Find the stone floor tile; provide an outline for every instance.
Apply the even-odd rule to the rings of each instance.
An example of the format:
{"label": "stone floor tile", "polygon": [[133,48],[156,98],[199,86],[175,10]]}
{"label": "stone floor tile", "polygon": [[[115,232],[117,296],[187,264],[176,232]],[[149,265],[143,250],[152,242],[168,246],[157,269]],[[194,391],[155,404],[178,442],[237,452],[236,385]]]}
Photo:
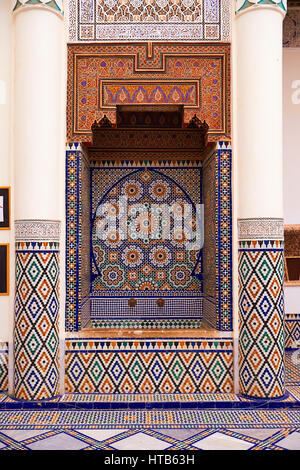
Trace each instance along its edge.
{"label": "stone floor tile", "polygon": [[300,432],[292,432],[290,435],[275,443],[277,445],[286,449],[291,450],[300,450]]}
{"label": "stone floor tile", "polygon": [[65,433],[60,433],[56,435],[45,439],[40,440],[31,444],[27,445],[27,447],[33,450],[80,450],[84,448],[89,446],[88,444]]}
{"label": "stone floor tile", "polygon": [[[2,433],[15,440],[19,442],[29,439],[29,438],[37,436],[49,432],[49,430],[28,430],[24,429],[26,430],[0,430],[0,433]],[[0,438],[1,440],[1,435]]]}
{"label": "stone floor tile", "polygon": [[82,434],[98,441],[103,441],[122,433],[126,432],[128,430],[124,429],[105,429],[107,430],[101,429],[81,429],[77,431]]}
{"label": "stone floor tile", "polygon": [[141,432],[133,435],[119,441],[113,443],[111,446],[112,447],[119,450],[163,450],[171,446],[171,444],[148,435]]}
{"label": "stone floor tile", "polygon": [[158,432],[169,437],[182,441],[192,437],[197,434],[203,431],[203,429],[156,429],[154,430]]}
{"label": "stone floor tile", "polygon": [[253,446],[254,444],[224,434],[220,432],[217,432],[193,444],[196,447],[203,450],[246,450]]}

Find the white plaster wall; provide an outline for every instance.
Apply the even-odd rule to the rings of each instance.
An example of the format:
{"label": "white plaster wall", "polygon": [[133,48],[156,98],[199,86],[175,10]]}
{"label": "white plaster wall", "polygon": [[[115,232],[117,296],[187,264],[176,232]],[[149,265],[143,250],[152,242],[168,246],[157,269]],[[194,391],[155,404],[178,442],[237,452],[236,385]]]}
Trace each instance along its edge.
{"label": "white plaster wall", "polygon": [[[284,204],[284,220],[285,224],[300,224],[300,148],[299,144],[300,126],[300,48],[284,48],[283,51],[283,158],[283,174]],[[300,286],[285,286],[284,290],[285,294],[285,313],[300,313]]]}
{"label": "white plaster wall", "polygon": [[284,289],[284,297],[285,309],[285,313],[300,313],[300,286],[285,286]]}
{"label": "white plaster wall", "polygon": [[283,155],[284,159],[283,172],[284,181],[283,185],[284,191],[284,218],[285,224],[300,224],[300,124],[300,48],[284,48],[283,51]]}
{"label": "white plaster wall", "polygon": [[[0,187],[5,186],[11,186],[12,180],[11,176],[12,172],[12,155],[11,134],[12,82],[12,43],[13,39],[12,30],[12,16],[11,12],[13,7],[11,0],[0,1],[0,104]],[[14,287],[13,282],[13,270],[14,260],[13,255],[14,251],[13,236],[13,230],[0,230],[0,243],[10,243],[10,296],[0,296],[0,341],[8,341],[10,337],[12,320],[13,298]],[[14,214],[11,210],[11,222]],[[13,191],[11,191],[12,202],[13,200]],[[10,205],[12,210],[13,204]]]}

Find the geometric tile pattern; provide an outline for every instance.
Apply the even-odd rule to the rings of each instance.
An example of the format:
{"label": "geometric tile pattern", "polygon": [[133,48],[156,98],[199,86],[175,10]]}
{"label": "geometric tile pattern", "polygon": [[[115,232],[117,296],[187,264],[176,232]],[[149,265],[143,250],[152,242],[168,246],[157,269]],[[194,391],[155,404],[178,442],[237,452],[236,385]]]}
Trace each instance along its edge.
{"label": "geometric tile pattern", "polygon": [[[66,404],[71,409],[109,410],[122,409],[175,409],[179,410],[190,409],[217,409],[224,408],[228,409],[249,408],[255,403],[256,408],[265,409],[278,409],[278,405],[283,409],[299,407],[300,401],[300,354],[299,350],[285,352],[285,358],[286,378],[285,382],[287,395],[271,400],[258,400],[254,397],[248,397],[231,393],[104,393],[67,393],[46,401],[29,402],[15,399],[0,392],[0,410],[22,409],[30,405],[30,409],[40,410],[41,408],[66,409]],[[213,340],[192,341],[182,340],[154,340],[149,341],[123,340],[118,341],[114,340],[101,342],[93,340],[88,340],[84,344],[77,340],[67,340],[66,346],[68,351],[78,352],[83,349],[87,351],[88,347],[108,353],[112,351],[121,351],[127,347],[130,351],[147,350],[153,346],[156,350],[179,351],[184,350],[195,351],[200,350],[211,351],[232,351],[232,340],[220,340],[218,344]]]}
{"label": "geometric tile pattern", "polygon": [[243,394],[254,397],[263,398],[276,398],[285,394],[284,381],[284,319],[283,296],[283,240],[252,240],[252,241],[239,241],[239,319],[240,323],[239,344],[239,361],[240,389]]}
{"label": "geometric tile pattern", "polygon": [[[0,450],[9,450],[104,450],[111,451],[115,449],[130,450],[160,450],[165,449],[180,452],[190,450],[194,451],[210,447],[214,450],[265,450],[300,449],[299,428],[291,427],[264,429],[261,425],[239,429],[238,427],[231,429],[225,424],[219,424],[216,418],[216,423],[207,428],[195,427],[190,429],[181,427],[160,429],[140,427],[132,430],[127,424],[123,428],[115,429],[104,429],[98,426],[93,429],[77,427],[70,428],[62,426],[54,430],[50,429],[27,429],[14,430],[3,428],[0,432]],[[170,454],[169,458],[175,462],[179,455],[173,457]],[[123,457],[115,456],[114,462]],[[180,453],[180,457],[183,461],[184,455]],[[187,419],[188,412],[183,417]]]}
{"label": "geometric tile pattern", "polygon": [[3,391],[7,391],[8,389],[8,343],[6,342],[0,342],[0,390]]}
{"label": "geometric tile pattern", "polygon": [[59,243],[55,241],[27,242],[17,241],[16,246],[16,288],[14,342],[15,362],[15,396],[20,399],[34,400],[54,397],[58,392],[59,371],[58,358],[59,341],[58,326],[59,298],[58,294],[59,280]]}
{"label": "geometric tile pattern", "polygon": [[0,410],[24,409],[39,410],[48,408],[49,409],[63,410],[67,408],[80,410],[81,409],[99,410],[132,409],[146,410],[153,409],[175,409],[179,410],[190,409],[240,409],[251,408],[255,404],[256,409],[295,409],[300,407],[300,382],[295,385],[288,385],[286,387],[288,394],[281,398],[273,400],[260,400],[231,393],[204,393],[186,394],[182,393],[150,394],[128,394],[78,393],[67,393],[49,400],[30,401],[24,400],[17,400],[9,396],[4,393],[0,393]]}
{"label": "geometric tile pattern", "polygon": [[216,242],[216,300],[217,304],[216,308],[218,321],[217,325],[217,329],[223,331],[232,331],[232,180],[231,176],[232,160],[232,150],[230,142],[226,141],[220,141],[217,148],[216,161],[215,202],[216,200],[216,226],[215,230]]}
{"label": "geometric tile pattern", "polygon": [[68,44],[67,131],[67,142],[91,142],[91,126],[95,119],[99,120],[106,114],[114,125],[116,121],[116,105],[135,102],[157,105],[167,103],[185,104],[184,115],[184,123],[188,123],[195,113],[202,120],[206,120],[209,126],[209,141],[216,141],[230,138],[230,44],[218,42],[208,43],[179,43],[164,42],[152,43],[116,43]]}
{"label": "geometric tile pattern", "polygon": [[65,431],[75,429],[79,432],[86,430],[108,429],[134,430],[138,431],[142,429],[154,430],[158,432],[173,429],[174,433],[179,429],[189,430],[198,429],[212,432],[216,430],[226,429],[246,435],[252,430],[276,430],[281,429],[282,434],[277,435],[277,441],[289,434],[289,430],[299,431],[300,425],[300,410],[284,410],[276,409],[270,410],[254,409],[236,410],[227,408],[220,410],[207,409],[202,410],[112,410],[108,412],[101,410],[51,410],[0,410],[0,423],[1,441],[6,430],[37,430],[50,432]]}
{"label": "geometric tile pattern", "polygon": [[186,41],[196,39],[204,41],[226,41],[230,40],[231,14],[231,4],[224,0],[218,0],[213,2],[206,0],[186,0],[180,1],[168,0],[151,2],[128,0],[116,1],[88,0],[69,0],[69,17],[68,40],[73,42],[80,41],[120,41],[149,40]]}
{"label": "geometric tile pattern", "polygon": [[[138,169],[132,168],[132,172],[116,178],[117,169],[99,169],[93,168],[91,180],[92,229],[91,261],[92,295],[101,297],[123,295],[147,297],[151,294],[170,297],[177,295],[184,297],[197,294],[201,296],[202,292],[201,273],[202,256],[199,248],[186,250],[186,233],[181,226],[176,228],[173,216],[166,214],[164,218],[157,214],[157,205],[175,206],[179,210],[183,209],[185,204],[191,208],[191,214],[185,224],[185,230],[197,220],[195,204],[201,204],[201,168],[190,168],[161,170],[150,168]],[[104,219],[100,214],[101,208],[108,204],[116,208],[120,197],[127,197],[127,206],[118,223],[118,228],[124,235],[124,240],[100,237],[97,232],[99,225]],[[199,315],[197,307],[193,312],[193,304],[186,300],[180,304],[182,310],[188,309],[191,314]],[[102,179],[110,179],[110,186],[105,194],[102,190]],[[152,232],[145,226],[147,222],[151,224]]]}
{"label": "geometric tile pattern", "polygon": [[[135,429],[103,429],[98,427],[94,429],[76,428],[71,429],[62,427],[55,430],[44,429],[27,431],[22,429],[18,431],[3,428],[0,433],[0,449],[7,450],[81,450],[102,450],[111,451],[115,449],[152,450],[160,450],[165,449],[180,452],[190,450],[196,451],[200,449],[209,448],[216,450],[275,450],[290,449],[299,450],[299,428],[275,428],[266,430],[261,427],[250,427],[243,429],[229,429],[224,423],[224,427],[216,424],[216,429],[212,427],[187,429],[179,428],[154,429],[140,427]],[[184,457],[183,452],[180,456],[183,462]],[[115,456],[115,462],[121,457]],[[175,455],[174,462],[179,455]],[[173,456],[168,456],[171,460]]]}
{"label": "geometric tile pattern", "polygon": [[79,224],[82,199],[80,189],[81,185],[82,165],[82,155],[81,151],[77,150],[79,144],[74,144],[71,150],[66,150],[66,296],[65,319],[65,327],[66,331],[76,331],[81,328],[81,321],[79,305],[79,299],[82,289],[81,285],[82,281],[79,271],[81,270],[81,258],[82,242],[79,231],[82,224]]}
{"label": "geometric tile pattern", "polygon": [[232,341],[223,339],[215,340],[190,340],[177,338],[172,340],[112,340],[108,341],[96,340],[66,340],[65,365],[65,388],[68,393],[132,394],[137,393],[147,394],[194,393],[233,393],[233,362]]}
{"label": "geometric tile pattern", "polygon": [[216,271],[217,267],[216,260],[216,239],[215,234],[212,234],[211,227],[215,227],[217,218],[216,203],[216,190],[215,186],[217,179],[216,177],[218,168],[217,157],[217,152],[214,152],[212,155],[204,160],[202,173],[203,175],[203,180],[202,184],[203,190],[204,220],[204,241],[202,257],[203,257],[203,291],[205,295],[203,299],[203,310],[204,320],[214,328],[217,328],[217,323],[218,319],[216,313]]}
{"label": "geometric tile pattern", "polygon": [[[128,325],[131,321],[136,320],[135,326],[139,321],[146,325],[147,322],[157,328],[161,325],[174,325],[184,327],[184,324],[197,327],[196,320],[201,325],[202,313],[202,294],[196,291],[189,293],[193,295],[186,296],[179,291],[172,290],[169,295],[160,295],[161,291],[150,291],[144,292],[132,291],[119,292],[115,293],[113,290],[96,293],[95,291],[96,296],[91,297],[90,304],[90,317],[91,321],[95,319],[105,321],[107,327],[115,325],[122,319],[121,325]],[[128,297],[130,292],[137,302],[134,308],[128,306]],[[165,303],[163,307],[158,307],[156,299],[164,296]],[[143,292],[145,297],[140,297]]]}
{"label": "geometric tile pattern", "polygon": [[90,192],[90,167],[89,162],[85,156],[83,154],[79,160],[78,176],[78,180],[77,180],[79,197],[78,202],[78,213],[76,213],[79,222],[78,227],[78,266],[81,274],[78,285],[78,292],[76,292],[79,304],[79,315],[81,324],[84,327],[90,319],[90,289],[91,285],[90,278],[90,251],[91,247],[90,226],[90,213],[91,206],[90,201],[91,197]]}
{"label": "geometric tile pattern", "polygon": [[[125,393],[121,394],[85,393],[68,393],[46,401],[38,401],[29,403],[30,409],[38,410],[45,409],[65,410],[66,408],[80,410],[96,410],[137,409],[141,410],[158,409],[179,410],[183,411],[187,409],[219,409],[223,408],[230,409],[251,408],[255,402],[255,408],[276,410],[279,406],[284,409],[299,407],[300,399],[300,357],[298,351],[289,351],[285,353],[286,375],[286,388],[289,396],[273,400],[262,400],[258,402],[253,398],[231,393],[163,393],[147,394]],[[29,402],[12,398],[0,392],[0,410],[6,410],[23,409],[28,406]],[[101,346],[98,342],[93,344],[89,340],[89,345],[99,349],[104,347],[106,351],[120,350],[124,345],[124,341],[119,342],[119,345],[106,342]],[[182,344],[186,348],[212,348],[205,340],[201,342]],[[83,347],[87,346],[75,341],[67,342],[67,346],[70,350],[79,351]],[[227,350],[231,347],[229,341],[218,344],[220,348]],[[142,346],[131,342],[130,349]],[[174,342],[163,347],[172,350]],[[155,347],[163,346],[159,341]],[[180,344],[176,344],[177,349]]]}
{"label": "geometric tile pattern", "polygon": [[92,348],[96,351],[111,352],[122,351],[126,349],[130,351],[149,351],[154,349],[158,351],[165,351],[169,352],[176,351],[187,351],[191,352],[200,351],[208,352],[210,351],[217,352],[228,351],[232,352],[233,342],[231,338],[205,338],[197,339],[193,338],[169,337],[167,338],[145,338],[141,339],[117,338],[105,338],[107,339],[89,338],[80,339],[74,338],[67,338],[65,347],[67,351],[83,351],[88,348]]}
{"label": "geometric tile pattern", "polygon": [[129,318],[125,319],[120,318],[118,319],[105,319],[95,318],[91,317],[91,323],[90,321],[91,328],[99,328],[128,329],[132,328],[135,329],[165,329],[163,330],[172,329],[199,329],[202,325],[202,319],[176,318],[159,318],[155,317],[148,319],[133,319]]}
{"label": "geometric tile pattern", "polygon": [[[111,320],[141,318],[158,320],[170,317],[174,319],[188,316],[200,320],[202,316],[202,290],[201,273],[202,255],[199,249],[187,250],[185,236],[175,229],[173,215],[169,220],[170,238],[165,230],[167,215],[165,221],[156,214],[157,204],[165,204],[170,208],[173,204],[177,207],[187,203],[192,210],[190,223],[196,219],[196,204],[201,204],[201,167],[171,167],[165,168],[134,168],[91,168],[91,211],[92,215],[91,264],[91,318]],[[128,227],[128,233],[124,232],[125,240],[108,238],[103,240],[97,234],[97,227],[101,221],[99,209],[108,203],[116,205],[118,197],[127,196],[127,207],[126,212],[118,223],[121,230]],[[143,229],[143,223],[148,217],[155,232],[149,237],[148,229]],[[134,309],[130,308],[126,296],[138,298]],[[158,307],[154,297],[166,297],[164,307]],[[135,234],[135,223],[140,223],[142,227],[137,240]],[[132,219],[131,211],[138,203],[139,211]],[[88,222],[87,218],[83,220],[83,224]]]}
{"label": "geometric tile pattern", "polygon": [[293,349],[294,348],[299,348],[300,344],[300,314],[287,314],[286,312],[285,317],[285,347]]}

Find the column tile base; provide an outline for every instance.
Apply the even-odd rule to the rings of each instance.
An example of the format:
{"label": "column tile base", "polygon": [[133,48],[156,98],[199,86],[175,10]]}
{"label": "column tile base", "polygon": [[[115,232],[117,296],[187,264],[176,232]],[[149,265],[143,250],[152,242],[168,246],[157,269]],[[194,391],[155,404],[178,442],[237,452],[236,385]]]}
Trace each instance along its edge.
{"label": "column tile base", "polygon": [[239,362],[240,390],[242,394],[248,397],[260,399],[267,399],[278,398],[285,396],[284,359],[284,324],[283,281],[284,275],[283,252],[284,244],[283,239],[277,239],[283,232],[283,221],[279,219],[244,219],[239,221],[239,252],[239,321],[240,325],[239,340]]}
{"label": "column tile base", "polygon": [[59,232],[60,222],[54,221],[16,221],[16,243],[15,247],[16,257],[16,291],[14,341],[15,365],[14,375],[15,393],[16,398],[26,400],[37,400],[53,398],[59,393],[59,362],[58,358],[59,342],[58,314],[59,310]]}

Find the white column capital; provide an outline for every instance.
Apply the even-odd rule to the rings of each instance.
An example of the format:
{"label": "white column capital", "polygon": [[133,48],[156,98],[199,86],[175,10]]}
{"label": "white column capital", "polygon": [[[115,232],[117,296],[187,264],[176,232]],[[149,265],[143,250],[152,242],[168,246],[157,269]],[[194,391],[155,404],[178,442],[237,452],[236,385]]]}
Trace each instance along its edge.
{"label": "white column capital", "polygon": [[15,7],[14,5],[13,12],[19,12],[29,8],[39,8],[48,9],[48,10],[60,15],[61,16],[63,16],[64,12],[63,7],[63,0],[16,0]]}
{"label": "white column capital", "polygon": [[237,16],[242,13],[249,12],[254,10],[262,10],[271,9],[277,11],[283,15],[284,18],[287,10],[287,0],[235,0],[235,12]]}

